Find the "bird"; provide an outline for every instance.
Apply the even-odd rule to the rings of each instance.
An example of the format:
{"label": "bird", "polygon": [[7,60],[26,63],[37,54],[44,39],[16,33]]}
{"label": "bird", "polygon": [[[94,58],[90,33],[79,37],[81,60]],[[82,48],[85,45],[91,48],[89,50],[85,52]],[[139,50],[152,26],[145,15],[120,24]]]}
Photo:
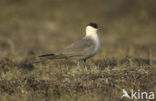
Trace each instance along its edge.
{"label": "bird", "polygon": [[123,94],[121,98],[126,97],[126,98],[130,98],[130,97],[125,89],[121,90],[123,91]]}
{"label": "bird", "polygon": [[99,52],[100,48],[101,44],[100,46],[100,41],[99,37],[97,33],[99,29],[98,25],[96,23],[90,22],[92,23],[87,24],[86,29],[86,35],[81,39],[75,42],[63,49],[58,51],[51,54],[40,55],[39,58],[40,61],[43,61],[55,59],[69,59],[76,60],[77,62],[77,70],[79,70],[80,65],[78,64],[82,61],[84,65],[86,72],[87,70],[87,66],[86,61],[90,58],[97,54]]}

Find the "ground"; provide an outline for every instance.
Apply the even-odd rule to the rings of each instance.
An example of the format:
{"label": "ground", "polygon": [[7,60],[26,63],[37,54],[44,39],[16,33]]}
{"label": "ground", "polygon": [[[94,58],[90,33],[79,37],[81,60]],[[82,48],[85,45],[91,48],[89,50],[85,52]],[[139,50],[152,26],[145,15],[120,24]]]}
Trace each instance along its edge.
{"label": "ground", "polygon": [[[120,99],[123,94],[122,90],[125,89],[129,94],[132,89],[136,91],[156,92],[156,47],[156,32],[155,28],[156,24],[155,13],[155,1],[150,0],[145,2],[141,0],[136,1],[134,0],[122,0],[116,1],[112,0],[86,1],[72,1],[64,2],[60,0],[31,0],[33,1],[25,0],[2,0],[0,3],[0,74],[0,101],[68,101],[129,101],[131,100],[126,98]],[[85,26],[90,22],[95,22],[104,28],[98,32],[101,42],[101,49],[97,55],[87,61],[88,67],[88,72],[85,71],[82,64],[79,72],[76,68],[77,65],[75,61],[67,60],[53,60],[40,63],[33,63],[34,60],[40,55],[48,53],[52,53],[60,49],[65,47],[73,42],[82,38],[85,34]]]}

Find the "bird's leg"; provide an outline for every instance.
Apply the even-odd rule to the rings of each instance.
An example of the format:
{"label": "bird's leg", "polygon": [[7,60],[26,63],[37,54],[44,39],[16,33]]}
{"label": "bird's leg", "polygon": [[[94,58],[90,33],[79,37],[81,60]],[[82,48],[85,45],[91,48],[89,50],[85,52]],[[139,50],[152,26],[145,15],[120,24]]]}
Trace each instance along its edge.
{"label": "bird's leg", "polygon": [[87,71],[87,67],[86,60],[87,59],[83,60],[84,66],[86,71]]}
{"label": "bird's leg", "polygon": [[78,60],[77,65],[77,71],[81,70],[80,69],[80,60]]}

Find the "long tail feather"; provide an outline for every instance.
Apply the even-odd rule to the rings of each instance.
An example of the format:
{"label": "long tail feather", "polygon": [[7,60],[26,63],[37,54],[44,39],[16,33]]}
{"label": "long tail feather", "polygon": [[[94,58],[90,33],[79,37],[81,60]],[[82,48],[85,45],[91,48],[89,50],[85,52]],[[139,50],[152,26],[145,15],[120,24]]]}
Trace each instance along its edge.
{"label": "long tail feather", "polygon": [[54,56],[56,54],[48,54],[39,56],[40,57],[45,57],[50,56]]}
{"label": "long tail feather", "polygon": [[61,54],[58,55],[54,54],[46,54],[44,55],[39,56],[39,62],[42,62],[47,60],[56,59],[63,59],[67,57]]}

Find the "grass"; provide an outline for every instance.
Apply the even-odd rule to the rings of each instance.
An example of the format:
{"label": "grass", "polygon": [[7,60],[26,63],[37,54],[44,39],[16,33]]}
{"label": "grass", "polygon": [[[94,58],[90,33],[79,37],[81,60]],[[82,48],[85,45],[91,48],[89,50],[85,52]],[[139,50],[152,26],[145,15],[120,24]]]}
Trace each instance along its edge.
{"label": "grass", "polygon": [[[26,0],[20,1],[17,0],[13,2],[9,0],[2,0],[0,4],[0,49],[0,100],[3,101],[45,101],[116,101],[126,101],[130,99],[121,99],[122,93],[122,89],[129,91],[132,89],[150,92],[151,91],[156,92],[155,80],[156,70],[156,39],[155,41],[156,34],[155,25],[156,27],[155,14],[153,8],[154,1],[150,0],[148,2],[127,0],[125,1],[101,0],[97,2],[91,1],[88,6],[88,1],[76,1],[64,2],[53,0],[54,1],[49,0],[45,1],[41,0],[25,1]],[[79,39],[85,35],[85,25],[92,20],[105,28],[101,31],[99,31],[99,34],[102,46],[100,52],[93,58],[87,61],[89,67],[87,72],[84,71],[83,65],[78,73],[76,70],[76,62],[68,60],[58,60],[48,61],[37,64],[30,64],[34,57],[36,57],[42,54],[54,52],[66,46]],[[96,3],[96,10],[94,7]]]}

